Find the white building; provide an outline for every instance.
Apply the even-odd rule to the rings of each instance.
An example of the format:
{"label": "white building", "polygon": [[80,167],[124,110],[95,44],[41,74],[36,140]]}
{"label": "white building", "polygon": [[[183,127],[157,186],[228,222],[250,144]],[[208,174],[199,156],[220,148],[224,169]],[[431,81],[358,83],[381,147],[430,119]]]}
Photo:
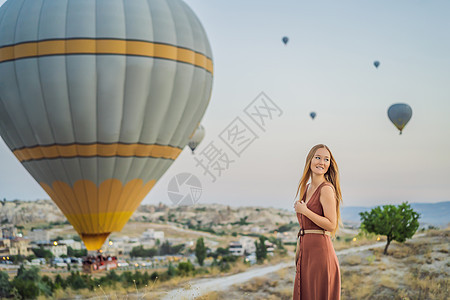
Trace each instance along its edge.
{"label": "white building", "polygon": [[31,241],[48,242],[50,241],[50,234],[48,231],[41,229],[34,229],[28,233],[28,237]]}
{"label": "white building", "polygon": [[256,239],[251,237],[246,236],[242,236],[240,239],[240,242],[243,246],[244,250],[247,254],[254,253],[256,252],[256,248],[255,243]]}
{"label": "white building", "polygon": [[83,247],[82,243],[78,241],[76,241],[72,239],[68,239],[64,240],[61,240],[57,242],[63,244],[67,245],[67,247],[71,247],[74,250],[80,250],[86,248],[84,247]]}
{"label": "white building", "polygon": [[266,239],[264,243],[266,247],[267,254],[272,255],[274,254],[274,251],[275,245],[267,240]]}
{"label": "white building", "polygon": [[2,226],[0,229],[0,238],[7,239],[12,239],[15,237],[19,236],[18,233],[17,228],[13,226]]}
{"label": "white building", "polygon": [[147,229],[142,235],[142,239],[147,240],[155,240],[159,239],[161,243],[164,239],[164,232],[162,231],[156,231],[153,229]]}
{"label": "white building", "polygon": [[231,254],[237,256],[241,256],[245,254],[245,253],[249,254],[254,253],[256,252],[255,239],[250,237],[244,236],[242,237],[241,237],[239,241],[234,241],[229,243],[229,250]]}
{"label": "white building", "polygon": [[288,232],[277,232],[276,234],[276,238],[280,240],[285,244],[286,243],[296,243],[297,241],[297,232],[290,231]]}
{"label": "white building", "polygon": [[53,243],[38,243],[34,245],[35,247],[36,248],[40,248],[42,245],[43,249],[50,251],[55,257],[59,257],[62,255],[67,255],[67,245],[60,243],[55,242]]}
{"label": "white building", "polygon": [[233,255],[237,256],[241,256],[244,255],[244,249],[242,244],[238,241],[233,241],[229,243],[229,252]]}

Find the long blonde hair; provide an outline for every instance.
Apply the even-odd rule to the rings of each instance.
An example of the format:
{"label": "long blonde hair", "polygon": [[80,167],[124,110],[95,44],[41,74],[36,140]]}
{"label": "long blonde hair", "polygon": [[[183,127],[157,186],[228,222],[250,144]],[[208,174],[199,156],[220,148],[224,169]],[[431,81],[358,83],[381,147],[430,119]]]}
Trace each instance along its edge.
{"label": "long blonde hair", "polygon": [[337,220],[335,229],[332,232],[333,236],[337,232],[338,228],[341,223],[340,212],[340,206],[342,202],[342,196],[340,187],[340,183],[339,172],[337,164],[330,150],[326,145],[322,144],[318,144],[313,147],[309,152],[306,159],[305,166],[303,172],[297,191],[295,198],[300,194],[300,199],[302,199],[306,191],[306,186],[311,177],[312,173],[311,168],[311,162],[317,150],[323,148],[327,149],[330,154],[330,165],[327,172],[324,175],[326,180],[332,184],[335,190],[336,206]]}

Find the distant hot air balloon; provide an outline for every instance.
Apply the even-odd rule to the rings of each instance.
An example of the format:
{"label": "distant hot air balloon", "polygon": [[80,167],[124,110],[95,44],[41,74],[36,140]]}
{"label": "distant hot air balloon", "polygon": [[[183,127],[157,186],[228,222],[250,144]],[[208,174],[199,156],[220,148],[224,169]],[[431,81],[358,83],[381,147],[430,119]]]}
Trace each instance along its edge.
{"label": "distant hot air balloon", "polygon": [[407,104],[402,103],[398,103],[390,106],[388,110],[388,116],[392,123],[397,127],[401,135],[403,129],[408,122],[411,118],[412,114],[412,110],[410,106]]}
{"label": "distant hot air balloon", "polygon": [[379,67],[380,63],[379,61],[374,61],[373,65],[377,68]]}
{"label": "distant hot air balloon", "polygon": [[286,45],[288,43],[289,39],[287,36],[285,36],[282,38],[282,42]]}
{"label": "distant hot air balloon", "polygon": [[189,146],[192,152],[193,155],[194,153],[194,152],[197,147],[203,139],[205,135],[205,130],[203,126],[201,125],[199,125],[199,126],[195,131],[191,138],[189,140],[188,146]]}
{"label": "distant hot air balloon", "polygon": [[211,93],[213,73],[212,53],[205,31],[192,10],[182,0],[135,0],[131,1],[113,0],[82,1],[78,0],[47,0],[43,1],[7,0],[0,10],[0,135],[18,159],[55,202],[82,238],[88,250],[100,249],[110,232],[121,230],[142,200],[181,152],[205,112]]}
{"label": "distant hot air balloon", "polygon": [[315,112],[311,112],[310,115],[310,117],[314,120],[316,116],[316,113]]}

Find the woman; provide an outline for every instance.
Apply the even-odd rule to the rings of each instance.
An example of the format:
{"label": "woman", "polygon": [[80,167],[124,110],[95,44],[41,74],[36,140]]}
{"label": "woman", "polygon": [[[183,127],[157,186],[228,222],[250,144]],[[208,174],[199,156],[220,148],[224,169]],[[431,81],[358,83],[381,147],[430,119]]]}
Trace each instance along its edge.
{"label": "woman", "polygon": [[298,238],[296,258],[296,272],[293,299],[309,300],[340,299],[340,275],[339,264],[330,238],[337,230],[340,219],[339,207],[342,200],[339,179],[338,167],[327,145],[320,144],[313,147],[308,154],[302,177],[299,184],[296,197],[300,194],[301,198],[295,202],[294,206],[301,229],[298,234]]}

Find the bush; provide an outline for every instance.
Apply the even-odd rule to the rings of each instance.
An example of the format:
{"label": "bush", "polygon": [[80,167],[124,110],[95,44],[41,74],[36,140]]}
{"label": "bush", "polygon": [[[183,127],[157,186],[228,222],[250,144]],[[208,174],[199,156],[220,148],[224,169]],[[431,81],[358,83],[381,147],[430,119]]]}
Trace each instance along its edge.
{"label": "bush", "polygon": [[169,278],[171,278],[177,275],[177,271],[173,266],[171,262],[170,262],[168,267],[167,274]]}
{"label": "bush", "polygon": [[68,252],[67,256],[72,257],[78,257],[78,258],[82,257],[87,256],[87,251],[86,249],[76,250],[69,246],[67,248]]}
{"label": "bush", "polygon": [[87,275],[83,275],[82,277],[78,271],[76,272],[71,272],[71,275],[68,276],[66,280],[67,286],[71,287],[72,289],[77,290],[87,288],[89,288],[87,277]]}
{"label": "bush", "polygon": [[6,298],[10,295],[12,288],[12,286],[10,282],[9,281],[9,277],[7,273],[2,271],[0,271],[0,298]]}
{"label": "bush", "polygon": [[133,257],[152,257],[156,255],[158,251],[156,248],[144,249],[142,245],[141,246],[133,247],[131,253],[130,251],[130,256]]}
{"label": "bush", "polygon": [[193,264],[188,260],[187,262],[180,262],[178,266],[178,273],[182,276],[186,276],[192,274],[193,274],[195,269]]}
{"label": "bush", "polygon": [[17,274],[12,283],[12,286],[23,299],[34,299],[40,295],[51,296],[52,293],[51,288],[47,283],[43,281],[39,274],[39,268],[35,267],[28,269],[21,265],[18,270]]}
{"label": "bush", "polygon": [[48,250],[45,250],[42,246],[39,248],[32,248],[32,250],[35,256],[39,258],[42,258],[49,259],[53,258],[53,254]]}
{"label": "bush", "polygon": [[60,274],[59,274],[55,277],[54,284],[54,288],[55,290],[61,288],[66,289],[67,285],[67,282],[62,278]]}

